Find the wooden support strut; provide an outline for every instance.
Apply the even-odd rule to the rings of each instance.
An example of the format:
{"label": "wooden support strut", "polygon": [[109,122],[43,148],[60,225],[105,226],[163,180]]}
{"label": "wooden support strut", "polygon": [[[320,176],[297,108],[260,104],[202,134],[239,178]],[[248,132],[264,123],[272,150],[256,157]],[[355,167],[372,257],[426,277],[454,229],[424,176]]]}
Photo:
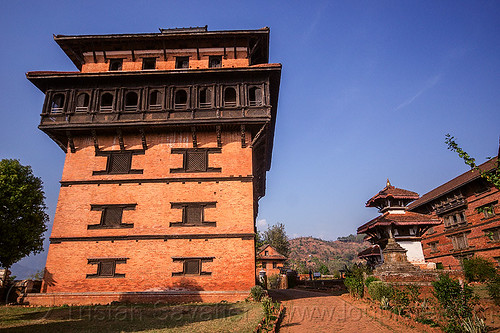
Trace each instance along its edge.
{"label": "wooden support strut", "polygon": [[216,126],[217,143],[217,147],[221,148],[222,147],[221,136],[221,126],[219,125],[220,126]]}
{"label": "wooden support strut", "polygon": [[125,149],[123,137],[122,131],[121,129],[117,129],[117,133],[119,141],[120,149],[122,151],[126,150]]}
{"label": "wooden support strut", "polygon": [[192,135],[193,147],[196,148],[197,148],[198,144],[197,146],[197,138],[196,127],[194,126],[191,127]]}
{"label": "wooden support strut", "polygon": [[66,131],[67,139],[68,137],[68,142],[70,149],[71,153],[75,153],[76,151],[73,139],[70,131]]}
{"label": "wooden support strut", "polygon": [[167,54],[165,44],[166,43],[162,42],[163,50],[163,55],[164,61],[167,61]]}
{"label": "wooden support strut", "polygon": [[94,144],[95,151],[96,153],[99,152],[99,147],[97,139],[97,135],[95,129],[92,129],[91,132],[91,134]]}
{"label": "wooden support strut", "polygon": [[253,147],[255,145],[257,141],[260,137],[265,128],[266,128],[267,124],[264,124],[255,136],[251,143],[250,147]]}
{"label": "wooden support strut", "polygon": [[131,51],[132,59],[132,61],[135,62],[135,54],[133,48]]}
{"label": "wooden support strut", "polygon": [[241,146],[242,148],[246,148],[245,128],[245,125],[241,125],[240,129],[241,131]]}
{"label": "wooden support strut", "polygon": [[97,63],[97,58],[95,50],[94,49],[92,50],[94,63]]}
{"label": "wooden support strut", "polygon": [[147,148],[147,143],[144,129],[140,129],[141,137],[142,144],[143,150],[147,150],[148,146]]}
{"label": "wooden support strut", "polygon": [[103,52],[102,50],[105,62],[106,64],[108,61],[108,59],[106,55],[106,51],[103,50]]}

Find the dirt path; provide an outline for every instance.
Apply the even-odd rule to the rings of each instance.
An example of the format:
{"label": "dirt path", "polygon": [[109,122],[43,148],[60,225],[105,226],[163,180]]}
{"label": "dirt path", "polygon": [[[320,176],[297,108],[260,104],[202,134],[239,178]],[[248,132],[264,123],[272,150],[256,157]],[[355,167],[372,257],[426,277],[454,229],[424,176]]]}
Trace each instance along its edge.
{"label": "dirt path", "polygon": [[294,289],[286,290],[272,290],[269,293],[272,298],[283,302],[286,308],[286,312],[279,332],[284,333],[289,333],[298,332],[302,333],[311,332],[354,332],[358,333],[369,332],[396,332],[415,333],[421,331],[382,317],[372,316],[368,314],[362,305],[357,305],[341,296],[335,296],[323,293]]}

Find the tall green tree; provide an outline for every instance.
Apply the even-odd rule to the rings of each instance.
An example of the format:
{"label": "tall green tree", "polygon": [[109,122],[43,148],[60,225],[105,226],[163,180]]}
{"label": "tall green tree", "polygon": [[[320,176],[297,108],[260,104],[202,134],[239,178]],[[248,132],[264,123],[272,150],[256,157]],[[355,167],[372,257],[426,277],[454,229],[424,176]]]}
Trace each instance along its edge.
{"label": "tall green tree", "polygon": [[278,252],[287,257],[288,257],[290,253],[290,249],[289,240],[285,230],[285,226],[281,223],[270,226],[268,226],[268,230],[263,232],[264,244],[268,244],[275,248]]}
{"label": "tall green tree", "polygon": [[462,149],[456,142],[454,137],[449,134],[446,134],[445,142],[448,146],[448,149],[455,152],[464,160],[465,164],[469,165],[472,170],[479,172],[480,176],[488,181],[493,184],[496,188],[500,189],[500,144],[499,147],[499,151],[496,158],[497,162],[495,168],[491,170],[482,170],[475,164],[475,159]]}
{"label": "tall green tree", "polygon": [[[21,165],[18,160],[10,159],[4,159],[0,161],[0,264],[3,268],[8,269],[15,263],[26,256],[33,254],[40,253],[43,249],[44,232],[47,230],[46,223],[48,220],[48,216],[45,212],[46,207],[44,202],[45,198],[42,188],[42,183],[41,179],[33,175],[31,167]],[[4,287],[7,277],[6,273],[2,284]]]}

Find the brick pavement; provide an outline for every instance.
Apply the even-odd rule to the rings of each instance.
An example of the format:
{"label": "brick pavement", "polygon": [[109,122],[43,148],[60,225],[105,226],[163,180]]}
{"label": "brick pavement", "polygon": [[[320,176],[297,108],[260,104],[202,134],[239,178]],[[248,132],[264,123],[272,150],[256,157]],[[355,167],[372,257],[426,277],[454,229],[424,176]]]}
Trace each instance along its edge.
{"label": "brick pavement", "polygon": [[287,309],[279,331],[283,333],[291,333],[298,332],[302,333],[311,332],[379,332],[383,333],[388,332],[397,332],[414,333],[422,331],[409,327],[404,324],[379,316],[373,316],[367,313],[366,309],[360,304],[355,304],[345,300],[343,297],[318,292],[293,289],[286,290],[273,290],[269,292],[270,296],[275,300],[282,301]]}

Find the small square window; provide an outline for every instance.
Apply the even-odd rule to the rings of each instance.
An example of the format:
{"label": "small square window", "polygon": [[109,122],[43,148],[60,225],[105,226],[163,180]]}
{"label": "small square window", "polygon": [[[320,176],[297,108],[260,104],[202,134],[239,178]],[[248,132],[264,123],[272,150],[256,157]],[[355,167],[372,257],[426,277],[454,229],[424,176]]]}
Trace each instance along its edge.
{"label": "small square window", "polygon": [[105,258],[103,259],[88,259],[88,264],[93,265],[97,265],[97,269],[95,274],[87,274],[85,278],[115,278],[124,277],[125,274],[116,273],[116,264],[125,264],[127,259],[128,258]]}
{"label": "small square window", "polygon": [[433,243],[429,243],[429,245],[432,253],[433,252],[438,252],[437,247],[438,242],[431,242]]}
{"label": "small square window", "polygon": [[262,262],[262,268],[265,269],[267,268],[267,263],[266,262]]}
{"label": "small square window", "polygon": [[143,70],[152,70],[156,69],[156,58],[143,58],[142,67]]}
{"label": "small square window", "polygon": [[211,275],[211,272],[203,271],[202,267],[203,263],[208,262],[212,262],[214,258],[212,257],[173,257],[173,262],[182,262],[182,271],[176,272],[172,272],[172,276],[177,276],[192,275],[190,276],[199,275]]}
{"label": "small square window", "polygon": [[269,255],[269,251],[266,250],[264,253],[265,256],[268,256]]}
{"label": "small square window", "polygon": [[132,154],[130,153],[115,153],[110,155],[109,166],[109,173],[112,174],[128,174],[131,168]]}
{"label": "small square window", "polygon": [[209,68],[218,68],[222,67],[222,56],[209,56]]}
{"label": "small square window", "polygon": [[170,169],[170,173],[176,173],[211,172],[221,172],[221,168],[208,167],[208,156],[212,153],[220,153],[222,149],[218,148],[196,148],[192,149],[178,148],[172,148],[171,153],[174,154],[183,154],[183,161],[182,168],[174,168]]}
{"label": "small square window", "polygon": [[176,64],[175,68],[178,69],[188,69],[189,67],[189,57],[176,57]]}
{"label": "small square window", "polygon": [[205,151],[187,151],[186,156],[186,171],[191,172],[206,172],[207,170],[207,152]]}
{"label": "small square window", "polygon": [[182,209],[182,221],[178,222],[170,222],[170,226],[182,227],[205,226],[216,226],[216,222],[205,221],[205,214],[204,212],[205,208],[216,208],[216,202],[189,202],[185,203],[171,203],[171,209]]}
{"label": "small square window", "polygon": [[110,59],[110,63],[109,70],[112,71],[122,71],[123,59]]}
{"label": "small square window", "polygon": [[194,260],[188,260],[184,261],[184,274],[195,275],[199,275],[201,271],[201,260],[197,259],[192,259]]}
{"label": "small square window", "polygon": [[277,262],[273,262],[272,264],[274,269],[277,268]]}

